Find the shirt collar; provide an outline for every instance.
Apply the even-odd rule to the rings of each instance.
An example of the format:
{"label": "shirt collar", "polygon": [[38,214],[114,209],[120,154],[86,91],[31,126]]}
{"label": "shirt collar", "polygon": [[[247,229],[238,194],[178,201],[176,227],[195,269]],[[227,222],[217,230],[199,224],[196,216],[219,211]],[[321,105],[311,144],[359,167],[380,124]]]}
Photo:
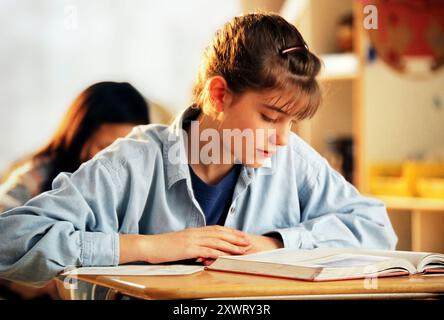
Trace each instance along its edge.
{"label": "shirt collar", "polygon": [[166,170],[167,182],[168,189],[180,180],[190,180],[190,176],[187,163],[187,159],[185,147],[185,137],[183,127],[184,122],[196,116],[200,113],[201,110],[190,107],[180,113],[175,119],[171,125],[167,128],[165,140],[163,144],[163,158]]}

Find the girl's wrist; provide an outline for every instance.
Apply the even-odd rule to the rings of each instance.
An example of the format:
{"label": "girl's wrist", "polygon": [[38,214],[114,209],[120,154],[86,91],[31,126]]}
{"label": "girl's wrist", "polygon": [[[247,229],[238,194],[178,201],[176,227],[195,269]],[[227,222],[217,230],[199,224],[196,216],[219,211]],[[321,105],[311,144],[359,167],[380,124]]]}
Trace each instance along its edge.
{"label": "girl's wrist", "polygon": [[121,234],[119,238],[120,240],[120,255],[119,264],[128,263],[130,262],[141,261],[149,262],[150,250],[150,240],[151,240],[149,235],[129,234]]}

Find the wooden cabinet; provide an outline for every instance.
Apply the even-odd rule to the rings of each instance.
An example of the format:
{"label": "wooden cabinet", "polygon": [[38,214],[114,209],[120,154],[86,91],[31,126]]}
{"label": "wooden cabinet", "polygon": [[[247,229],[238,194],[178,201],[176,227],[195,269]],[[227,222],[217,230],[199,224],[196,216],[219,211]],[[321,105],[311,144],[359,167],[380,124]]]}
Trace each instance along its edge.
{"label": "wooden cabinet", "polygon": [[360,121],[362,105],[360,92],[361,88],[362,49],[361,38],[358,28],[350,28],[353,45],[350,51],[342,51],[339,45],[338,36],[340,29],[340,21],[350,19],[359,22],[359,11],[354,1],[350,0],[327,1],[321,0],[294,1],[287,0],[281,10],[281,14],[288,20],[296,25],[301,32],[312,51],[319,55],[324,64],[319,80],[323,91],[323,102],[318,112],[312,119],[301,122],[294,130],[298,134],[321,154],[328,159],[333,167],[345,175],[342,164],[347,159],[332,150],[333,143],[340,141],[346,142],[351,139],[353,145],[353,183],[360,189],[361,173],[361,132]]}

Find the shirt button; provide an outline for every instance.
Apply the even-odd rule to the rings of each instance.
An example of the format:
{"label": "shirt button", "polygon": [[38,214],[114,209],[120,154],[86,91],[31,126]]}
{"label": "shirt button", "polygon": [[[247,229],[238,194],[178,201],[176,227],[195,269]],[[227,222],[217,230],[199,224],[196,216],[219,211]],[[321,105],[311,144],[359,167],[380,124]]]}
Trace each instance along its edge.
{"label": "shirt button", "polygon": [[234,214],[235,213],[235,209],[236,208],[232,207],[230,209],[230,214]]}

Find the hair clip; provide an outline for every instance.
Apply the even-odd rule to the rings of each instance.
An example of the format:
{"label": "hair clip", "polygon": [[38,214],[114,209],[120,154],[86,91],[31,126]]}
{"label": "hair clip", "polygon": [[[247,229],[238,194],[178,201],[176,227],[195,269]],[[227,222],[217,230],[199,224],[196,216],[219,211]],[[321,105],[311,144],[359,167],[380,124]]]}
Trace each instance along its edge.
{"label": "hair clip", "polygon": [[297,45],[292,47],[286,48],[281,50],[281,55],[282,55],[295,51],[304,50],[308,50],[308,48],[307,44],[304,43],[303,45]]}

